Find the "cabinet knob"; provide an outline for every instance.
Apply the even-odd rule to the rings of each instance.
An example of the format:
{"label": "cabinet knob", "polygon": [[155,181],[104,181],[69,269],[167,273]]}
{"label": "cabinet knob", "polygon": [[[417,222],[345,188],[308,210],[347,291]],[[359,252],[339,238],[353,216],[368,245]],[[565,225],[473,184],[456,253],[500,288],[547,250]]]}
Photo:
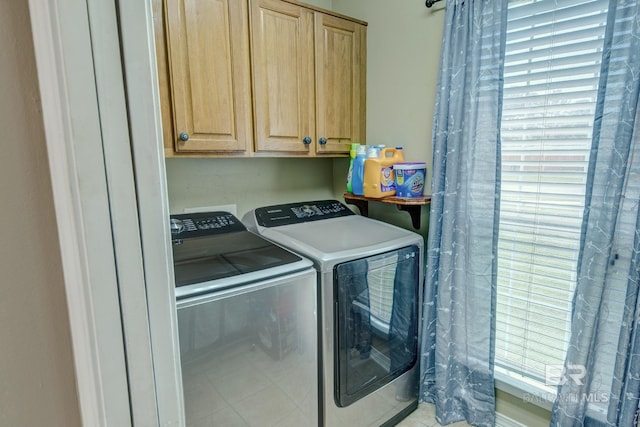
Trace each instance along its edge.
{"label": "cabinet knob", "polygon": [[312,140],[309,136],[305,136],[303,139],[303,143],[306,145],[307,145],[311,144]]}
{"label": "cabinet knob", "polygon": [[189,134],[185,132],[181,132],[179,135],[179,139],[182,141],[186,141],[185,142],[189,140]]}
{"label": "cabinet knob", "polygon": [[319,140],[319,142],[321,145],[325,145],[327,142],[327,138],[323,137],[322,136]]}

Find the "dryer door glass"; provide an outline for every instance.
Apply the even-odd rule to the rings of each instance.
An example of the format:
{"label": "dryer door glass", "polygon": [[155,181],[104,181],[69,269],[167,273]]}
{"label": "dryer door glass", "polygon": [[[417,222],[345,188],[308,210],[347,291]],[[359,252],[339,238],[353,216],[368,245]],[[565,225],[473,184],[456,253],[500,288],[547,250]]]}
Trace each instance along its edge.
{"label": "dryer door glass", "polygon": [[337,406],[345,407],[388,383],[413,367],[417,361],[418,343],[418,313],[420,277],[419,272],[420,253],[418,246],[410,246],[402,249],[337,265],[334,270],[334,320],[337,349],[335,353],[336,383],[334,393]]}

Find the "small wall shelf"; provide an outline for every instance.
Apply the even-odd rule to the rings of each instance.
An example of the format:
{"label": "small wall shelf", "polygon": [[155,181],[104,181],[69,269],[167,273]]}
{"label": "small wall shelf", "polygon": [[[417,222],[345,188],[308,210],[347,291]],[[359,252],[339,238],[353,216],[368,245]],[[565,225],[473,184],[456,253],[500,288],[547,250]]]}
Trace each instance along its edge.
{"label": "small wall shelf", "polygon": [[415,229],[420,229],[420,224],[421,210],[422,206],[430,204],[431,200],[431,196],[424,196],[420,198],[402,198],[393,196],[381,198],[370,198],[349,193],[344,193],[343,197],[344,197],[346,203],[355,205],[363,216],[368,217],[368,204],[370,201],[391,204],[395,204],[398,209],[408,212],[411,216],[412,224]]}

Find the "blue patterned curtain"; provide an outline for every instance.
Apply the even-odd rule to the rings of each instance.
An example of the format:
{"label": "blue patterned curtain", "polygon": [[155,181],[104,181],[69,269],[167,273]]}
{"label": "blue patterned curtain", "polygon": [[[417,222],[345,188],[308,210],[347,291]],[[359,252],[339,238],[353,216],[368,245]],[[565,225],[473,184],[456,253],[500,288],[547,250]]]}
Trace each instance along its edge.
{"label": "blue patterned curtain", "polygon": [[493,372],[494,311],[496,290],[496,253],[499,195],[500,144],[499,139],[507,0],[447,0],[440,72],[436,98],[433,135],[433,180],[422,331],[420,396],[422,401],[436,403],[436,419],[443,425],[462,420],[478,426],[493,426],[495,418],[495,402]]}
{"label": "blue patterned curtain", "polygon": [[640,3],[636,0],[611,0],[606,31],[587,187],[581,249],[578,265],[578,278],[573,304],[571,339],[565,364],[568,380],[558,388],[558,396],[552,412],[552,425],[561,427],[591,425],[633,426],[640,397],[640,334],[638,330],[638,281],[640,277],[640,245],[638,208],[640,188],[640,170],[637,128],[638,124],[638,99],[640,91]]}

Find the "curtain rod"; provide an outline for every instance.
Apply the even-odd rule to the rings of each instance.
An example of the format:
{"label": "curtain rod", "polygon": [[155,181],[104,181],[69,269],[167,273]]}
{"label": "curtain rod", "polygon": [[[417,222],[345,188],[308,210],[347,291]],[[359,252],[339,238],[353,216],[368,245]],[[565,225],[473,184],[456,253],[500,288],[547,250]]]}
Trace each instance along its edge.
{"label": "curtain rod", "polygon": [[428,8],[432,7],[436,2],[441,1],[439,0],[426,0],[425,5]]}

